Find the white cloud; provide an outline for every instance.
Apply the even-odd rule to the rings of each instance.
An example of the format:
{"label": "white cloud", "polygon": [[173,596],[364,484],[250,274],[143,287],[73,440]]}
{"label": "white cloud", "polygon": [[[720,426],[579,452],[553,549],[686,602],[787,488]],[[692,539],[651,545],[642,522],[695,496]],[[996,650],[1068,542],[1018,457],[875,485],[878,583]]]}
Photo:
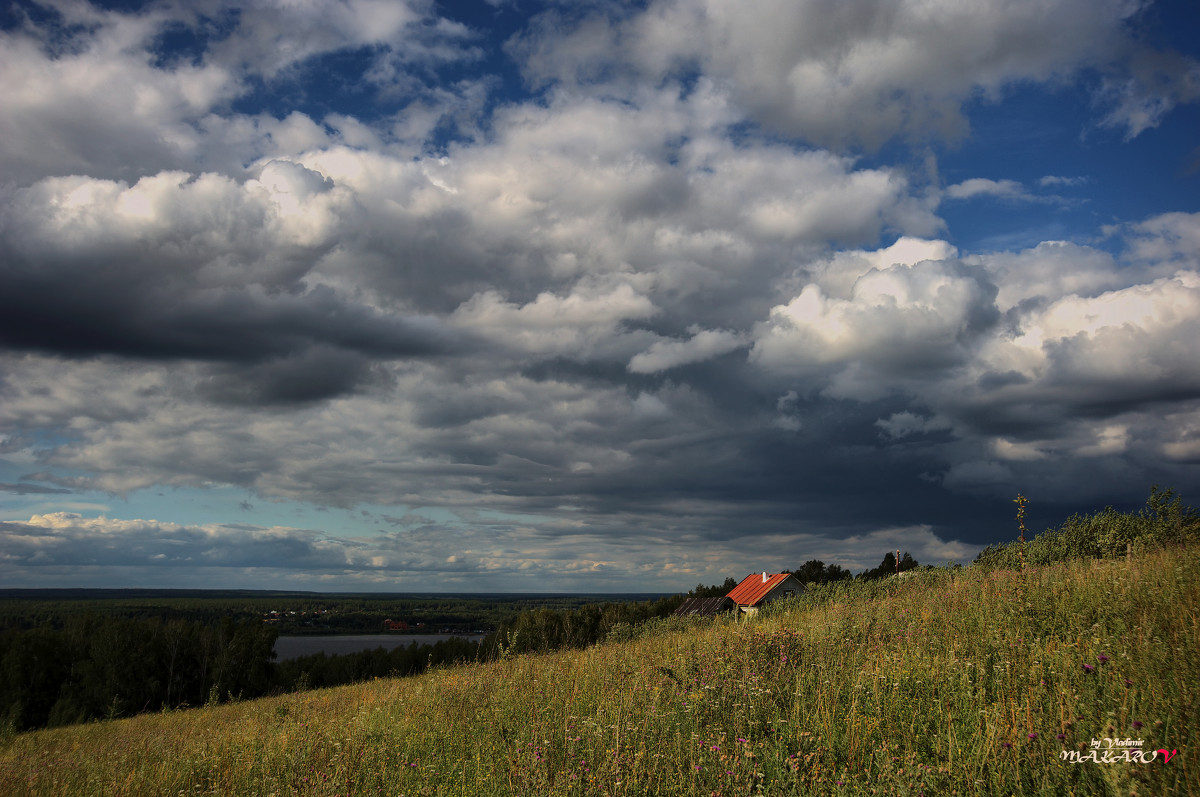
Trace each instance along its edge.
{"label": "white cloud", "polygon": [[628,364],[628,370],[634,373],[653,373],[692,363],[704,361],[740,348],[746,344],[742,336],[735,332],[727,330],[706,330],[694,329],[692,333],[692,337],[686,340],[655,341],[647,351],[635,355]]}
{"label": "white cloud", "polygon": [[1078,176],[1073,177],[1048,175],[1038,179],[1038,185],[1043,187],[1060,186],[1064,186],[1073,187],[1085,185],[1090,182],[1090,178]]}
{"label": "white cloud", "polygon": [[1133,139],[1146,130],[1158,127],[1167,113],[1178,105],[1194,101],[1200,97],[1200,62],[1174,52],[1161,52],[1148,49],[1137,49],[1131,56],[1128,70],[1118,74],[1106,76],[1099,95],[1113,109],[1102,119],[1102,124],[1125,128],[1127,140]]}
{"label": "white cloud", "polygon": [[1127,236],[1130,240],[1131,255],[1141,261],[1163,261],[1174,265],[1200,269],[1200,213],[1186,213],[1176,212],[1163,214],[1131,226]]}
{"label": "white cloud", "polygon": [[930,133],[954,137],[966,131],[959,104],[980,93],[994,97],[1019,81],[1051,81],[1130,50],[1124,25],[1137,7],[1120,0],[1063,0],[1034,4],[991,2],[971,4],[866,1],[834,6],[820,0],[761,0],[750,5],[719,0],[661,0],[637,15],[593,15],[572,29],[555,16],[521,43],[528,74],[534,79],[589,82],[605,77],[618,84],[636,71],[658,80],[696,68],[730,88],[732,100],[755,118],[776,128],[829,147],[858,142],[873,147],[898,134],[922,137]]}
{"label": "white cloud", "polygon": [[79,47],[51,56],[45,51],[48,44],[41,31],[27,27],[0,32],[0,150],[0,168],[9,180],[27,181],[48,174],[85,174],[127,178],[177,165],[203,147],[196,125],[215,106],[231,99],[244,91],[239,77],[221,64],[180,65],[171,70],[156,69],[143,47],[165,19],[160,11],[138,16],[94,12],[96,29]]}
{"label": "white cloud", "polygon": [[[783,372],[838,372],[852,364],[878,373],[877,385],[897,384],[964,363],[969,353],[976,328],[987,325],[994,312],[991,289],[984,273],[965,267],[954,260],[924,260],[911,264],[897,262],[882,268],[868,266],[877,257],[858,257],[861,271],[843,298],[825,293],[819,280],[804,287],[796,298],[772,308],[768,320],[759,327],[750,360],[765,369]],[[846,265],[856,258],[834,259],[830,269],[836,273],[834,286],[848,284]],[[916,247],[917,251],[946,253],[945,247]],[[859,389],[867,390],[866,384],[858,381]],[[884,259],[895,259],[896,254],[889,253]]]}
{"label": "white cloud", "polygon": [[1013,180],[1004,179],[999,181],[983,178],[972,178],[960,183],[949,186],[944,190],[947,198],[959,200],[971,199],[982,196],[994,197],[1011,201],[1038,201],[1038,198],[1028,193],[1024,186]]}
{"label": "white cloud", "polygon": [[495,290],[478,294],[459,307],[449,318],[452,326],[521,351],[546,355],[589,356],[598,345],[611,341],[623,321],[650,318],[656,311],[654,304],[627,284],[620,284],[610,288],[582,285],[579,292],[560,297],[544,291],[532,302],[519,306],[505,301]]}
{"label": "white cloud", "polygon": [[926,411],[901,411],[875,422],[885,440],[906,444],[927,431],[954,430],[956,443],[936,443],[949,460],[940,482],[951,489],[1009,488],[1014,472],[1003,463],[1048,464],[1075,458],[1139,461],[1169,450],[1183,458],[1190,443],[1172,441],[1169,424],[1149,410],[1147,402],[1175,402],[1200,394],[1200,360],[1190,342],[1200,336],[1200,278],[1195,270],[1177,268],[1188,257],[1193,218],[1175,213],[1130,228],[1136,262],[1120,262],[1107,253],[1073,244],[1049,242],[1024,252],[955,259],[953,250],[933,242],[905,242],[910,256],[900,258],[898,249],[841,253],[812,269],[797,296],[773,308],[767,320],[758,326],[750,360],[762,371],[815,394],[864,400],[903,395]]}

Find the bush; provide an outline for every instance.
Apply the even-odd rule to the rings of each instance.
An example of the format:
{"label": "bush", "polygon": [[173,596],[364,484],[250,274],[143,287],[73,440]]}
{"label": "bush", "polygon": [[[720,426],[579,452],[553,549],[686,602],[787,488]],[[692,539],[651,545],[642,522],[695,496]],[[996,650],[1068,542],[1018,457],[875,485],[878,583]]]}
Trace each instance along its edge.
{"label": "bush", "polygon": [[[1027,564],[1041,566],[1074,559],[1109,558],[1124,555],[1128,551],[1140,552],[1200,540],[1200,516],[1193,508],[1184,506],[1180,497],[1172,489],[1162,490],[1155,484],[1145,506],[1136,513],[1123,513],[1109,507],[1090,515],[1073,515],[1057,528],[1047,530],[1024,545],[1024,557]],[[1017,569],[1021,567],[1021,546],[1018,541],[989,546],[978,555],[974,565],[988,569]]]}

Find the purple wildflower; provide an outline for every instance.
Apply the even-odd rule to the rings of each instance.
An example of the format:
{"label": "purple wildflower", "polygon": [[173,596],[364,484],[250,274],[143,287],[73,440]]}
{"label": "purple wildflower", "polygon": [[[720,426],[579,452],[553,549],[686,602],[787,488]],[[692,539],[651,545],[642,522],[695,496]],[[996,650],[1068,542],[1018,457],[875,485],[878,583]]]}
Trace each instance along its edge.
{"label": "purple wildflower", "polygon": [[1035,732],[1031,732],[1027,734],[1027,738],[1031,740],[1035,740],[1038,738],[1038,734]]}
{"label": "purple wildflower", "polygon": [[1095,670],[1095,666],[1087,663],[1084,663],[1082,666],[1086,673],[1090,673]]}

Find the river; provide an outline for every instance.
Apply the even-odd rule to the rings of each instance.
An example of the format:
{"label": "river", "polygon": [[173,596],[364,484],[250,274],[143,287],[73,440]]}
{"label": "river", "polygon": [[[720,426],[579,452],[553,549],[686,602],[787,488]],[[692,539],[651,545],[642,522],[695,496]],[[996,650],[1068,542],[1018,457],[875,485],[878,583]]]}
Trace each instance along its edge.
{"label": "river", "polygon": [[277,662],[323,652],[327,655],[348,654],[382,647],[389,651],[399,647],[406,647],[415,642],[419,645],[431,645],[437,642],[457,638],[477,641],[484,638],[480,635],[428,634],[374,634],[370,635],[306,636],[281,636],[277,638],[274,648]]}

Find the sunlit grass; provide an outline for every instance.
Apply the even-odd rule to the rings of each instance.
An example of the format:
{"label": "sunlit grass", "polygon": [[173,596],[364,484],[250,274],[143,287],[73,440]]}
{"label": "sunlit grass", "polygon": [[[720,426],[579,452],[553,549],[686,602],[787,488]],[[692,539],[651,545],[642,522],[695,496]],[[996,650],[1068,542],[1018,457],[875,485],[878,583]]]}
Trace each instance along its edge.
{"label": "sunlit grass", "polygon": [[[819,591],[748,623],[717,623],[593,648],[436,670],[426,675],[19,735],[6,741],[0,755],[0,794],[326,795],[627,794],[1184,794],[1200,792],[1196,746],[1200,713],[1199,553],[1194,547],[1121,560],[1085,562],[1025,571],[928,570],[903,579]],[[1062,750],[1082,749],[1100,737],[1145,739],[1145,748],[1180,751],[1169,763],[1074,764],[1060,760]]]}

